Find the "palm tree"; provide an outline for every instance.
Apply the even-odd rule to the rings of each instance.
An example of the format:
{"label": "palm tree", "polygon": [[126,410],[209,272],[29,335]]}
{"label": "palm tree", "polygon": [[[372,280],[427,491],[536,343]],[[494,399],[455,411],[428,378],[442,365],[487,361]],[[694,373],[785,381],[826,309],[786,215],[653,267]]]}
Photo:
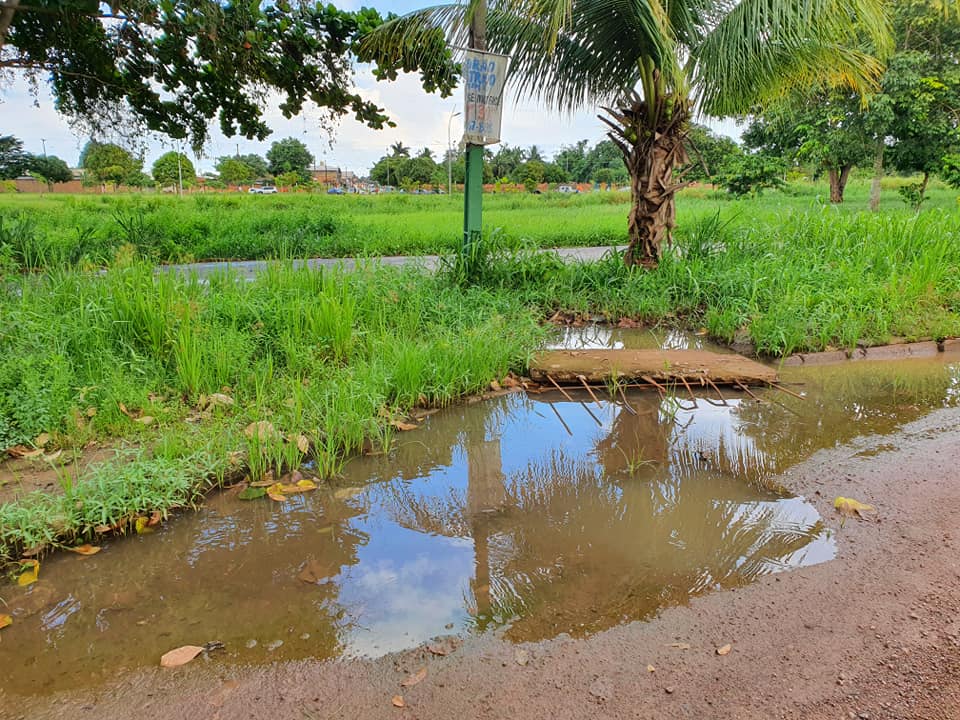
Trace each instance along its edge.
{"label": "palm tree", "polygon": [[410,148],[404,145],[403,145],[402,141],[398,141],[389,146],[393,157],[405,157],[409,158],[410,154]]}
{"label": "palm tree", "polygon": [[[630,243],[625,262],[655,268],[675,222],[675,193],[685,186],[683,168],[691,166],[687,134],[694,112],[715,117],[740,114],[790,89],[818,83],[847,87],[862,92],[873,86],[882,67],[879,61],[859,48],[865,39],[885,52],[891,41],[885,0],[545,0],[489,0],[486,37],[490,51],[511,55],[511,81],[519,93],[566,112],[601,105],[610,137],[621,152],[631,179],[632,203],[628,221]],[[453,48],[467,45],[472,10],[485,0],[467,1],[425,8],[387,23],[365,39],[361,55],[382,65],[430,68],[449,60],[425,49],[437,45],[425,42],[441,31]]]}

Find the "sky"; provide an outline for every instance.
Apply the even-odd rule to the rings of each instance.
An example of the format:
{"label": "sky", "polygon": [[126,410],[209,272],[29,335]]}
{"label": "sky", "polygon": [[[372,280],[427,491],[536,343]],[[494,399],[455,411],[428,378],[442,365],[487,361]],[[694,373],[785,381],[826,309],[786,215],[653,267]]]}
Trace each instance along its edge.
{"label": "sky", "polygon": [[[265,117],[273,133],[265,142],[253,141],[240,137],[226,138],[216,126],[201,158],[187,150],[199,172],[212,170],[217,157],[237,153],[255,153],[264,155],[273,141],[292,136],[301,140],[316,157],[316,161],[365,175],[391,144],[398,141],[417,150],[427,146],[439,159],[447,148],[449,126],[452,145],[458,144],[462,130],[462,117],[451,119],[451,114],[461,109],[463,98],[458,90],[449,98],[424,93],[416,75],[401,75],[396,82],[377,82],[367,66],[357,66],[355,83],[359,93],[385,109],[397,127],[378,131],[366,128],[348,116],[341,120],[331,136],[320,124],[320,113],[315,107],[292,119],[285,119],[277,108],[279,102],[269,102]],[[50,95],[43,86],[35,100],[25,81],[15,80],[12,85],[0,87],[0,135],[12,134],[22,140],[27,152],[56,155],[75,167],[81,149],[88,138],[75,135],[55,110]],[[525,147],[536,144],[548,158],[562,147],[586,138],[591,145],[604,138],[603,128],[594,111],[561,114],[511,96],[508,88],[501,135],[502,142]],[[337,7],[357,10],[361,5],[374,6],[382,12],[390,11],[401,14],[433,3],[428,0],[334,0]],[[145,168],[149,168],[158,156],[174,147],[173,142],[160,136],[148,138]],[[737,138],[741,132],[731,120],[702,120],[716,131]]]}

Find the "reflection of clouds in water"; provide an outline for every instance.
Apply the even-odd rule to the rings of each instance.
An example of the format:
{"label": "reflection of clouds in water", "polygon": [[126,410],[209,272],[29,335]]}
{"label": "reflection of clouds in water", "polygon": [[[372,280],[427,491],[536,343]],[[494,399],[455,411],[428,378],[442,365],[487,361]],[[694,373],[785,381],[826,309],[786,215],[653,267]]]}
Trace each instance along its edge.
{"label": "reflection of clouds in water", "polygon": [[579,327],[565,326],[557,328],[553,337],[548,343],[548,349],[662,349],[666,350],[707,349],[718,352],[730,352],[725,348],[704,342],[702,338],[684,331],[670,328],[620,328],[608,325],[587,324]]}
{"label": "reflection of clouds in water", "polygon": [[441,633],[446,623],[462,624],[466,615],[463,605],[464,591],[474,573],[473,543],[468,540],[426,536],[411,531],[401,530],[389,533],[388,538],[375,538],[360,553],[360,562],[342,577],[338,603],[345,608],[353,624],[345,641],[347,654],[355,656],[377,656],[409,647]]}

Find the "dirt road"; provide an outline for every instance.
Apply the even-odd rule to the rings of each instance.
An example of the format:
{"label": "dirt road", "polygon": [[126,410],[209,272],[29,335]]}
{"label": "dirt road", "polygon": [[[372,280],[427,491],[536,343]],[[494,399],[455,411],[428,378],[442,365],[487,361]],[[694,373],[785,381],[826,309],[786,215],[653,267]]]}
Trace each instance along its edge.
{"label": "dirt road", "polygon": [[[469,639],[448,656],[434,656],[422,648],[373,661],[305,662],[239,670],[200,660],[179,669],[120,676],[116,684],[80,695],[22,701],[0,695],[0,717],[297,719],[346,718],[599,718],[927,718],[960,719],[960,410],[939,411],[895,435],[822,452],[783,476],[784,485],[814,501],[837,534],[839,558],[831,563],[770,577],[735,591],[714,593],[664,613],[656,621],[619,627],[584,640],[561,639],[518,647],[493,638]],[[836,495],[850,496],[879,507],[875,520],[839,522],[830,505]],[[425,679],[405,688],[400,682],[426,667]],[[395,695],[402,695],[405,708],[393,707]],[[732,649],[724,656],[715,651],[728,643]]]}

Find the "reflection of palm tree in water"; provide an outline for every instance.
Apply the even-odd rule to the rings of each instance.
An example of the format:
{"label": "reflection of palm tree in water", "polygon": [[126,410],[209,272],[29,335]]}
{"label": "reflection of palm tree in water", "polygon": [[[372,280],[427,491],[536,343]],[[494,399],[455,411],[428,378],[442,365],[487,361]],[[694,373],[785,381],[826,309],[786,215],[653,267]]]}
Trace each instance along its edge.
{"label": "reflection of palm tree in water", "polygon": [[649,453],[666,465],[674,415],[648,412],[634,416],[623,413],[615,420],[613,433],[599,442],[596,451],[602,465],[558,452],[530,463],[526,469],[507,478],[501,469],[500,434],[485,417],[465,426],[461,437],[468,461],[468,488],[465,495],[451,494],[440,501],[407,497],[400,512],[405,525],[433,532],[473,538],[476,567],[467,602],[476,608],[478,626],[513,618],[509,634],[519,639],[537,639],[563,632],[585,632],[607,627],[623,619],[638,619],[716,585],[733,586],[776,568],[778,562],[802,549],[821,532],[819,522],[792,523],[773,503],[758,503],[758,494],[743,482],[719,482],[706,476],[670,472],[664,467],[641,480],[629,478],[617,484],[607,473],[623,470],[623,455],[617,448],[641,434],[651,439]]}

